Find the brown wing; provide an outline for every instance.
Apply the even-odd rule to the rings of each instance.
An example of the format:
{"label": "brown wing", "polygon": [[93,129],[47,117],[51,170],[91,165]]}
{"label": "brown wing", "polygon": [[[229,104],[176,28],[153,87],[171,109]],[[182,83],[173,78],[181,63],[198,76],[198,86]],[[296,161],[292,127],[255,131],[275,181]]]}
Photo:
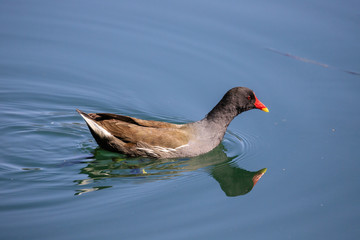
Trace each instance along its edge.
{"label": "brown wing", "polygon": [[149,120],[143,120],[131,117],[113,114],[99,113],[96,114],[92,113],[88,115],[98,123],[101,126],[118,138],[127,143],[143,143],[155,146],[174,148],[187,144],[190,138],[189,134],[189,130],[185,125],[181,125]]}

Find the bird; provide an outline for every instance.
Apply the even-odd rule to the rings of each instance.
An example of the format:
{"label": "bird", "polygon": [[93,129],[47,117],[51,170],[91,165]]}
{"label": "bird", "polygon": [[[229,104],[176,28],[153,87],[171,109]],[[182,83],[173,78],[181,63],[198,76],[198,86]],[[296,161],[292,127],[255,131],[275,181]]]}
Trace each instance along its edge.
{"label": "bird", "polygon": [[231,121],[238,115],[243,112],[253,109],[259,109],[265,112],[269,112],[268,108],[259,100],[251,89],[244,87],[234,87],[227,92],[213,109],[202,119],[198,121],[181,124],[177,124],[159,121],[138,119],[139,118],[109,113],[86,113],[77,109],[76,110],[85,121],[92,135],[98,144],[102,149],[127,155],[130,157],[143,157],[159,159],[194,157],[206,153],[210,151],[220,144]]}

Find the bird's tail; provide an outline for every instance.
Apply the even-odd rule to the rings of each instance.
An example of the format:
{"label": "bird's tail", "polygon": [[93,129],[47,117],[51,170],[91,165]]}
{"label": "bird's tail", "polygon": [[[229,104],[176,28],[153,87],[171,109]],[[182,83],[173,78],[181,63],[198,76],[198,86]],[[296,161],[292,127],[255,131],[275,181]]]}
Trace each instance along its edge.
{"label": "bird's tail", "polygon": [[75,110],[83,117],[83,118],[87,124],[93,135],[96,140],[99,138],[97,137],[104,138],[112,137],[112,134],[107,130],[97,123],[97,121],[93,119],[90,115],[78,109]]}

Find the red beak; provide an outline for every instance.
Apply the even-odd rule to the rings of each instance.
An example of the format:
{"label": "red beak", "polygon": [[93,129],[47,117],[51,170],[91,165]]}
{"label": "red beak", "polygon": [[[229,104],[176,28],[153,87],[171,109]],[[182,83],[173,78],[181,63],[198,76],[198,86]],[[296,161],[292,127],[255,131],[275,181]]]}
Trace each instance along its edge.
{"label": "red beak", "polygon": [[252,178],[254,185],[255,187],[255,185],[265,173],[267,170],[267,168],[265,168],[260,170],[252,177],[254,178]]}
{"label": "red beak", "polygon": [[255,95],[255,100],[256,100],[254,104],[256,108],[257,108],[263,111],[268,112],[269,112],[268,108],[261,102],[258,100],[256,96]]}

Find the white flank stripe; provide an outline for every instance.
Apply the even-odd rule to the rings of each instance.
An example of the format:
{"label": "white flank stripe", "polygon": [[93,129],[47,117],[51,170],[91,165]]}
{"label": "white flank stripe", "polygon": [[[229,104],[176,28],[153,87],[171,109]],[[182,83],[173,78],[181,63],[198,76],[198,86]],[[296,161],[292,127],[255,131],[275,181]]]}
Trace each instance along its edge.
{"label": "white flank stripe", "polygon": [[182,145],[178,147],[174,148],[177,150],[181,148],[189,146],[189,144],[186,144]]}
{"label": "white flank stripe", "polygon": [[187,144],[174,148],[176,149],[172,148],[168,148],[159,146],[154,146],[151,148],[155,149],[153,150],[148,148],[138,148],[136,149],[147,151],[151,153],[154,153],[154,151],[155,150],[159,151],[168,153],[169,152],[174,152],[181,148],[188,146],[188,144]]}
{"label": "white flank stripe", "polygon": [[155,153],[154,152],[152,149],[144,148],[139,148],[139,147],[136,149],[141,150],[151,153]]}

